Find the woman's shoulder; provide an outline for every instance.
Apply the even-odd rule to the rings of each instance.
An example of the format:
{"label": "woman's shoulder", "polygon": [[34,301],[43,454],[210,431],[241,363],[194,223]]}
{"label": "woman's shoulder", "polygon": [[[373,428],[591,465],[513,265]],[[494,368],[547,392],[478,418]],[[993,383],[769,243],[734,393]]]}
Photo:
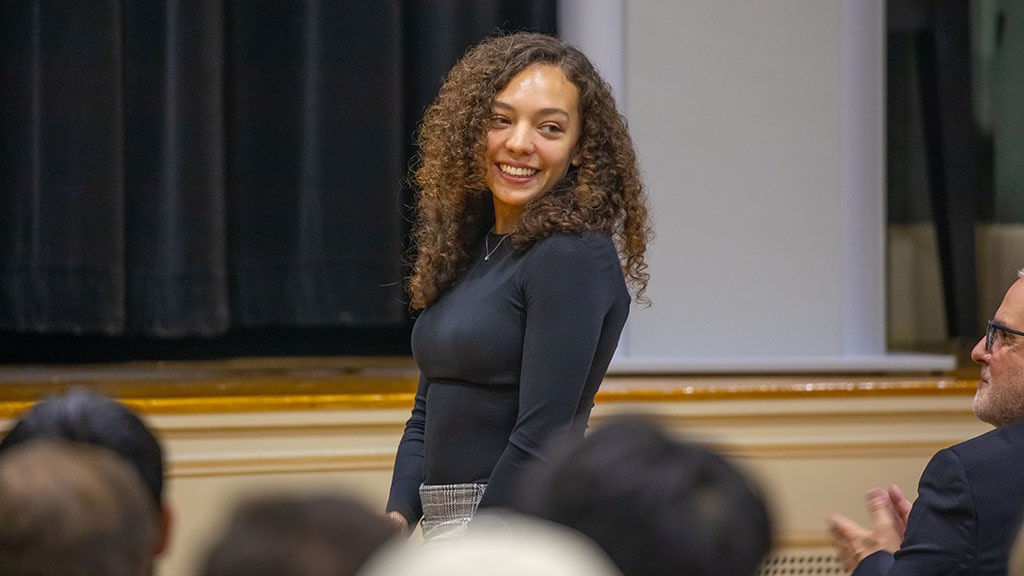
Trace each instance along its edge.
{"label": "woman's shoulder", "polygon": [[608,234],[600,231],[590,231],[576,234],[554,234],[535,243],[526,254],[522,278],[524,289],[528,294],[542,294],[554,298],[564,298],[563,302],[575,302],[586,301],[599,305],[612,305],[616,303],[628,303],[629,299],[620,261],[612,239]]}
{"label": "woman's shoulder", "polygon": [[577,233],[556,233],[538,240],[530,250],[531,252],[544,253],[575,252],[587,250],[600,252],[610,250],[614,253],[615,249],[611,236],[605,231],[596,230],[592,231],[584,231]]}
{"label": "woman's shoulder", "polygon": [[611,236],[603,231],[586,231],[578,233],[557,233],[538,240],[527,252],[526,258],[536,265],[547,267],[555,266],[566,271],[578,268],[580,266],[588,267],[596,265],[602,267],[611,264],[613,269],[619,270],[619,259]]}

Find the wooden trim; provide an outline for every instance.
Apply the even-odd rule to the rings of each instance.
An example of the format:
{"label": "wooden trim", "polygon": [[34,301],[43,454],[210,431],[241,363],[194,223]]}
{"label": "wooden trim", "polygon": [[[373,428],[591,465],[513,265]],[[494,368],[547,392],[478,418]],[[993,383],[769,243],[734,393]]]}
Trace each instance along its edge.
{"label": "wooden trim", "polygon": [[[87,387],[120,399],[132,408],[146,414],[194,414],[308,410],[408,408],[413,403],[418,376],[415,366],[409,358],[321,358],[271,359],[261,358],[208,362],[127,363],[122,365],[82,366],[47,368],[11,367],[0,369],[0,418],[10,418],[22,412],[40,398],[76,387]],[[879,397],[972,396],[977,384],[970,376],[958,374],[954,376],[892,377],[868,381],[869,376],[825,375],[810,381],[806,375],[790,376],[658,375],[608,378],[595,400],[600,403],[660,402],[689,402],[821,398],[834,399]]]}
{"label": "wooden trim", "polygon": [[900,396],[954,396],[973,395],[976,389],[976,381],[960,380],[863,381],[834,381],[803,383],[771,384],[758,384],[756,378],[745,384],[719,384],[709,377],[706,384],[664,388],[601,389],[597,397],[597,401],[626,402],[677,401],[684,400],[702,401],[713,400],[766,400],[796,398],[834,398]]}
{"label": "wooden trim", "polygon": [[312,473],[327,473],[357,471],[371,471],[390,472],[394,463],[394,452],[383,451],[367,454],[311,454],[281,455],[261,457],[235,457],[193,458],[168,461],[167,477],[172,478],[230,477],[277,474]]}

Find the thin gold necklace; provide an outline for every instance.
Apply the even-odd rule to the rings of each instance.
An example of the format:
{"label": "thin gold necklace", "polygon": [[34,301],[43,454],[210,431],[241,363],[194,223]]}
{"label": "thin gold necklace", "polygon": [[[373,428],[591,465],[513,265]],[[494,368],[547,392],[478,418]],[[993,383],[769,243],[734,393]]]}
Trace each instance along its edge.
{"label": "thin gold necklace", "polygon": [[509,235],[509,233],[504,234],[494,248],[495,249],[489,249],[489,239],[490,233],[485,235],[485,255],[484,259],[485,261],[490,259],[492,255],[496,252],[503,242]]}

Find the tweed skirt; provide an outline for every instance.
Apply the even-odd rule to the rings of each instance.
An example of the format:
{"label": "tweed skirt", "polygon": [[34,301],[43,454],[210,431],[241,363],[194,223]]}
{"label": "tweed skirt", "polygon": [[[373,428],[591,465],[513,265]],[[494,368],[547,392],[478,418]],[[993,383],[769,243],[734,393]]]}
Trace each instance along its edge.
{"label": "tweed skirt", "polygon": [[465,484],[421,485],[419,489],[423,513],[421,527],[425,541],[455,536],[463,533],[467,529],[468,523],[475,513],[485,491],[486,484],[467,483]]}

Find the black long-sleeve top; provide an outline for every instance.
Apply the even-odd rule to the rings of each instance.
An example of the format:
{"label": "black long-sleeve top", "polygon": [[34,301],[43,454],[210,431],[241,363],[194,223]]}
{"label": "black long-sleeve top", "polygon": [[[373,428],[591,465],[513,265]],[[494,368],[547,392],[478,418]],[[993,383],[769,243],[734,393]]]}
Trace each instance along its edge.
{"label": "black long-sleeve top", "polygon": [[[524,470],[540,456],[550,440],[582,437],[593,405],[593,399],[609,365],[628,314],[630,299],[612,239],[603,232],[586,232],[579,235],[557,234],[539,241],[524,251],[514,251],[506,241],[485,261],[484,238],[470,266],[453,287],[422,312],[412,331],[412,350],[421,374],[412,412],[399,445],[387,510],[400,512],[414,525],[423,514],[418,492],[419,484],[488,483],[481,507],[507,505]],[[502,236],[491,233],[486,241],[493,250]]]}

